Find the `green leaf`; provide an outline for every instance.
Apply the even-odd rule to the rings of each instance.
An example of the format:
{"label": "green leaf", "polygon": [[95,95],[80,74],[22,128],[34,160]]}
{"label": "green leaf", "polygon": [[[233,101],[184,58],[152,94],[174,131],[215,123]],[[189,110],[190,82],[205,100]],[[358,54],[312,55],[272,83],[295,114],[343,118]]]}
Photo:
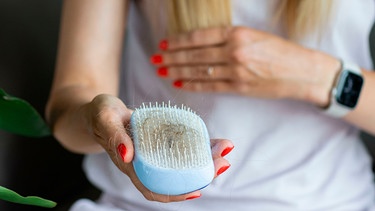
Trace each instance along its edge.
{"label": "green leaf", "polygon": [[34,196],[30,196],[24,197],[9,189],[0,186],[0,199],[11,202],[20,204],[31,205],[49,208],[52,208],[56,206],[56,203],[52,201],[48,200],[38,197]]}
{"label": "green leaf", "polygon": [[21,135],[32,137],[40,137],[47,136],[51,134],[49,128],[43,119],[39,114],[29,103],[24,100],[17,98],[7,94],[4,90],[0,89],[0,128],[9,132]]}

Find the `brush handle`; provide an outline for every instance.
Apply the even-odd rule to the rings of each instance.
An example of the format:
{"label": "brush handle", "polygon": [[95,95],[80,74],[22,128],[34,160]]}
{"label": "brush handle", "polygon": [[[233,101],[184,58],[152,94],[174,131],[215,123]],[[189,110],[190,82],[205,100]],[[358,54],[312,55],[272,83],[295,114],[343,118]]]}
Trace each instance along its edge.
{"label": "brush handle", "polygon": [[185,170],[177,169],[168,169],[156,168],[143,161],[141,157],[135,156],[133,163],[135,171],[139,179],[145,187],[146,187],[151,191],[159,194],[170,195],[177,195],[184,194],[198,190],[203,188],[210,184],[214,176],[214,165],[208,165],[198,169],[189,169]]}

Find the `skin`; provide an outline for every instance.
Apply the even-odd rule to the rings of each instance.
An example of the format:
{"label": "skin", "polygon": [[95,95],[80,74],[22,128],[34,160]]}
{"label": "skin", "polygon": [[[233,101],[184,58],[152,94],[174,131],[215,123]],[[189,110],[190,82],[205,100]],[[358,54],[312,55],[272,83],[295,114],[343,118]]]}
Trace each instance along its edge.
{"label": "skin", "polygon": [[[72,152],[85,154],[107,152],[117,167],[129,177],[135,186],[147,200],[166,202],[182,201],[192,197],[200,196],[200,191],[177,196],[169,196],[152,193],[143,186],[136,176],[131,162],[135,152],[127,130],[132,110],[126,107],[118,97],[120,61],[126,20],[128,1],[120,0],[65,0],[64,4],[57,62],[54,79],[46,111],[46,116],[52,127],[55,136],[64,147]],[[321,107],[327,106],[329,102],[329,93],[339,69],[339,61],[332,56],[303,47],[279,37],[249,28],[240,27],[216,28],[200,30],[168,38],[168,49],[157,53],[163,57],[163,61],[156,65],[156,69],[160,67],[168,67],[166,78],[181,81],[183,90],[194,92],[231,93],[251,97],[272,98],[276,99],[287,98],[305,101]],[[358,107],[344,119],[357,126],[375,134],[375,113],[370,111],[375,102],[375,95],[371,95],[370,90],[375,90],[375,78],[374,73],[364,71],[365,83]],[[216,171],[231,164],[221,154],[227,148],[233,148],[232,142],[225,139],[211,139],[212,155]],[[122,158],[117,149],[120,144],[125,144],[127,154]],[[207,74],[207,66],[214,66],[213,74]]]}

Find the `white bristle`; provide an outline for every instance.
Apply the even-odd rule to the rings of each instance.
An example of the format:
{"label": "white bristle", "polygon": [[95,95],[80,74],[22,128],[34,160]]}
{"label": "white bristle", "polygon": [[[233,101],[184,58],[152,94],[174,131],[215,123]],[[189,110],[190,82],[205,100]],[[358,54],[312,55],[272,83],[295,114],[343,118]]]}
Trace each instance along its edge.
{"label": "white bristle", "polygon": [[193,112],[190,108],[182,105],[181,108],[171,105],[169,101],[168,104],[164,103],[155,103],[155,105],[149,104],[149,106],[144,104],[139,108],[135,110],[133,119],[135,127],[132,129],[134,134],[137,151],[144,161],[156,167],[165,168],[183,169],[200,167],[205,165],[212,160],[211,156],[207,153],[209,146],[207,133],[204,125],[200,117]]}

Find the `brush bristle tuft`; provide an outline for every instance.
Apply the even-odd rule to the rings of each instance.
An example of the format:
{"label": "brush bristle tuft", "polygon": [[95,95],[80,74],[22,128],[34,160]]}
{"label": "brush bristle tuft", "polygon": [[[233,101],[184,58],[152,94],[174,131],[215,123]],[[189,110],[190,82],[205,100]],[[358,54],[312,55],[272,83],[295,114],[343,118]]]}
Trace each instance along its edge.
{"label": "brush bristle tuft", "polygon": [[197,115],[189,108],[183,105],[179,107],[164,103],[152,105],[151,102],[148,106],[144,104],[139,108],[134,111],[132,120],[134,125],[132,129],[135,142],[135,146],[140,156],[148,163],[156,167],[165,168],[181,169],[198,168],[207,165],[212,159],[209,153],[209,140],[206,128],[201,118]]}

